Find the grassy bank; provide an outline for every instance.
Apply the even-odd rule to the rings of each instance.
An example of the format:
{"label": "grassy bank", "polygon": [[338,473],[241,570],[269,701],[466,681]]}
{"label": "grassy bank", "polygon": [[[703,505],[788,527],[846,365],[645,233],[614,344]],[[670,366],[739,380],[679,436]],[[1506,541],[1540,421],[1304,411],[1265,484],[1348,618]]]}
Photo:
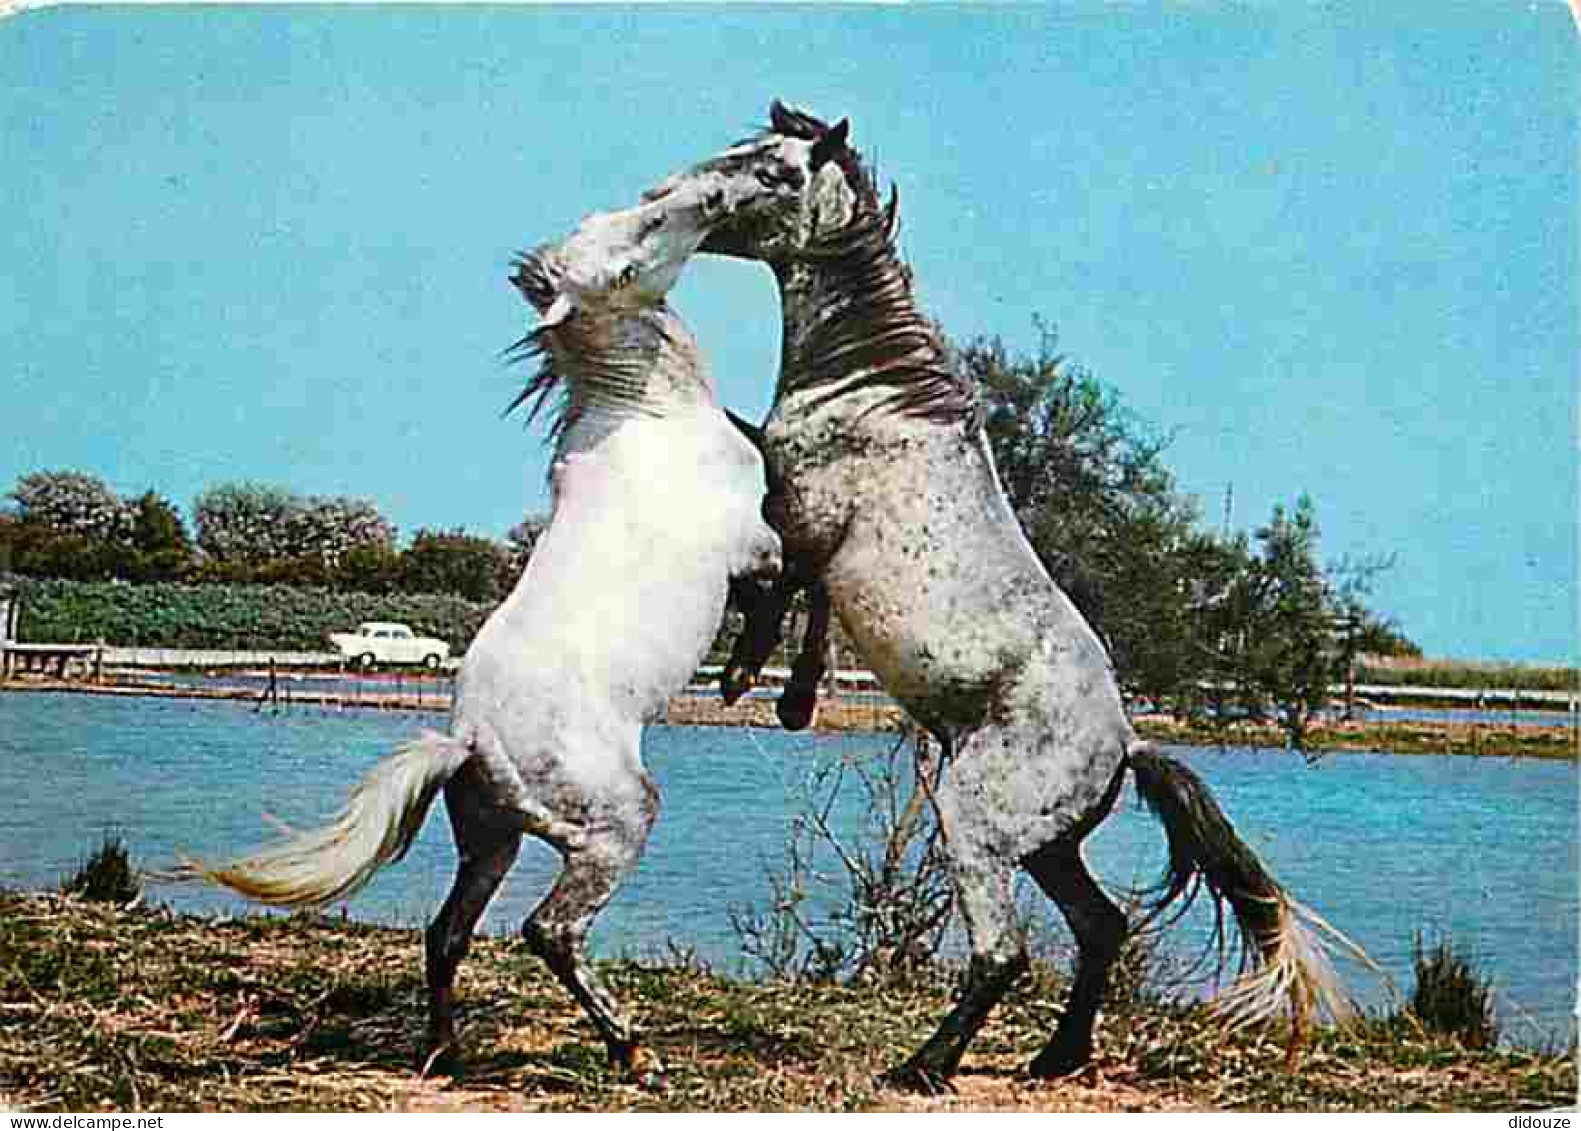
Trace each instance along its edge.
{"label": "grassy bank", "polygon": [[[1393,721],[1386,723],[1339,722],[1315,727],[1307,734],[1306,751],[1312,754],[1334,751],[1370,751],[1411,754],[1458,754],[1493,757],[1578,758],[1576,732],[1564,727],[1495,725],[1429,721]],[[1179,723],[1165,716],[1144,716],[1134,721],[1141,736],[1170,744],[1209,747],[1284,748],[1286,734],[1274,724],[1237,723],[1222,727]],[[673,724],[778,727],[771,700],[747,699],[730,708],[713,696],[685,696],[672,700],[666,720]],[[814,726],[823,731],[894,730],[903,716],[898,706],[826,699],[820,702]]]}
{"label": "grassy bank", "polygon": [[944,985],[904,989],[742,983],[686,968],[614,963],[604,969],[669,1068],[663,1090],[640,1089],[610,1076],[595,1034],[543,967],[513,940],[481,939],[461,973],[460,991],[469,1061],[464,1077],[417,1080],[410,1068],[423,1020],[420,933],[299,917],[213,922],[148,910],[122,910],[55,897],[0,894],[0,1104],[45,1110],[129,1109],[522,1110],[1004,1109],[1011,1110],[1355,1109],[1514,1110],[1570,1104],[1575,1097],[1575,1067],[1569,1059],[1508,1050],[1470,1051],[1398,1019],[1320,1035],[1294,1074],[1284,1071],[1283,1033],[1275,1028],[1225,1038],[1200,1007],[1112,1006],[1101,1020],[1096,1068],[1080,1079],[1035,1085],[1019,1073],[1056,1021],[1060,977],[1044,968],[1012,994],[973,1047],[953,1096],[922,1098],[881,1088],[873,1080],[927,1034],[949,997]]}
{"label": "grassy bank", "polygon": [[1562,666],[1470,661],[1413,657],[1391,657],[1365,656],[1358,664],[1356,678],[1357,683],[1404,687],[1447,688],[1466,690],[1574,691],[1580,685],[1577,668]]}
{"label": "grassy bank", "polygon": [[[1368,751],[1401,754],[1447,754],[1489,757],[1528,757],[1573,760],[1581,755],[1577,748],[1576,732],[1566,727],[1502,725],[1431,721],[1394,721],[1386,722],[1338,722],[1315,727],[1308,733],[1304,746],[1307,755],[1347,751]],[[1277,749],[1285,746],[1285,733],[1275,725],[1238,723],[1221,728],[1183,724],[1161,717],[1148,717],[1136,721],[1140,734],[1155,741],[1181,745],[1268,748]]]}

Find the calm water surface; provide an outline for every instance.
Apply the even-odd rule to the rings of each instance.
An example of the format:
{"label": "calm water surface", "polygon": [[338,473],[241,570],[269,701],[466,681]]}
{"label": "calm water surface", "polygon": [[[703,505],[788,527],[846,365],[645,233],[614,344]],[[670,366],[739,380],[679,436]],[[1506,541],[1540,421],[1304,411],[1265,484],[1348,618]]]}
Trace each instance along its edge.
{"label": "calm water surface", "polygon": [[[369,693],[396,693],[415,698],[439,711],[447,709],[454,682],[453,675],[432,675],[418,671],[396,669],[373,674],[282,671],[278,674],[277,695],[287,700],[294,696],[356,696]],[[1575,713],[1561,709],[1515,709],[1508,706],[1484,709],[1401,706],[1357,708],[1356,718],[1361,721],[1382,723],[1420,721],[1449,722],[1504,728],[1514,726],[1575,728],[1581,720]],[[260,695],[270,685],[267,672],[241,670],[210,673],[167,671],[138,672],[134,681],[154,687],[193,687],[234,689]],[[841,692],[845,702],[893,705],[893,700],[883,691],[846,691]],[[778,695],[772,688],[761,687],[748,694],[772,698]]]}
{"label": "calm water surface", "polygon": [[[1571,762],[1337,753],[1314,766],[1275,751],[1174,750],[1209,781],[1237,827],[1292,892],[1362,944],[1408,991],[1413,933],[1447,933],[1492,972],[1509,1037],[1528,1044],[1567,1039],[1577,979],[1577,767]],[[145,866],[169,863],[179,851],[219,858],[267,837],[265,810],[293,824],[308,823],[337,807],[354,780],[397,742],[425,726],[443,727],[442,716],[308,709],[273,715],[232,703],[5,692],[0,703],[0,886],[53,887],[109,829],[123,834]],[[856,758],[889,747],[880,736],[801,736],[772,731],[658,727],[649,731],[645,757],[664,794],[664,810],[641,867],[601,919],[593,941],[600,954],[662,955],[669,941],[728,971],[741,968],[740,948],[729,922],[730,909],[766,899],[765,869],[778,859],[801,782],[821,759]],[[455,864],[448,823],[435,811],[406,861],[382,873],[349,907],[354,917],[406,925],[424,923],[444,898]],[[1164,862],[1162,833],[1129,795],[1088,844],[1094,870],[1112,887],[1139,886],[1155,879]],[[531,840],[484,920],[491,931],[513,931],[554,878],[557,856]],[[150,894],[182,910],[229,912],[246,906],[222,893],[158,887]],[[1385,1001],[1381,986],[1359,974],[1354,985],[1373,1005]],[[854,832],[860,816],[851,805],[835,819]],[[1187,923],[1181,945],[1190,954],[1193,925]],[[1066,939],[1056,914],[1050,932]]]}

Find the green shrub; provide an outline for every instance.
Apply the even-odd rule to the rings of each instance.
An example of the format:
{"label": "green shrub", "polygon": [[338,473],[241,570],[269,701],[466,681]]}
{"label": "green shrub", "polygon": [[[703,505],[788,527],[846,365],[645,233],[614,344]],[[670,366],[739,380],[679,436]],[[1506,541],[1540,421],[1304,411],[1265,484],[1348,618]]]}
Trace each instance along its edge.
{"label": "green shrub", "polygon": [[410,624],[417,632],[447,640],[457,651],[464,650],[494,606],[450,596],[397,594],[383,596],[321,588],[274,585],[152,583],[141,585],[13,578],[22,596],[21,639],[65,643],[101,640],[109,644],[175,648],[316,651],[328,650],[327,634],[349,630],[366,620],[394,620]]}
{"label": "green shrub", "polygon": [[61,892],[90,901],[123,904],[129,903],[139,895],[141,886],[137,873],[131,862],[127,848],[118,836],[107,835],[101,844],[62,885]]}
{"label": "green shrub", "polygon": [[1425,949],[1422,936],[1419,932],[1414,941],[1413,953],[1416,982],[1410,1005],[1411,1011],[1426,1028],[1456,1037],[1466,1048],[1488,1048],[1498,1041],[1498,1025],[1493,1013],[1490,981],[1478,975],[1469,959],[1457,953],[1449,939],[1443,938],[1430,950]]}

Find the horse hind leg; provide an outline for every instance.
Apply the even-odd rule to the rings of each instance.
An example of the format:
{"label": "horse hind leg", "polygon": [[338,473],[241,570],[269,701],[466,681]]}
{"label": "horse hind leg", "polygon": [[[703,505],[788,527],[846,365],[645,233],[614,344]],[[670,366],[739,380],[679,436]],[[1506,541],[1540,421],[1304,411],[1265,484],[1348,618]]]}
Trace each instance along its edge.
{"label": "horse hind leg", "polygon": [[561,848],[565,865],[553,888],[522,926],[523,939],[585,1011],[605,1044],[612,1069],[627,1075],[641,1075],[661,1069],[657,1059],[641,1047],[636,1029],[596,974],[586,954],[585,941],[592,924],[628,874],[636,867],[658,812],[658,791],[644,774],[642,800],[623,808],[615,821],[590,831],[573,846]]}
{"label": "horse hind leg", "polygon": [[437,1067],[452,1071],[459,1067],[459,1048],[454,1019],[453,981],[458,968],[469,949],[476,923],[517,857],[522,833],[506,813],[472,804],[459,781],[447,788],[446,801],[459,853],[458,871],[451,889],[438,914],[425,933],[425,964],[429,998],[428,1032],[419,1067],[422,1075]]}
{"label": "horse hind leg", "polygon": [[994,1008],[1029,965],[1016,914],[1012,883],[1013,866],[986,853],[971,850],[946,828],[946,845],[959,904],[968,933],[971,953],[968,969],[952,1009],[928,1040],[902,1065],[885,1076],[886,1083],[909,1090],[936,1094],[948,1087],[966,1049]]}
{"label": "horse hind leg", "polygon": [[1078,947],[1075,979],[1055,1035],[1028,1067],[1031,1077],[1049,1078],[1073,1074],[1087,1065],[1092,1057],[1095,1020],[1113,963],[1119,955],[1129,927],[1125,916],[1102,891],[1089,872],[1075,842],[1062,841],[1045,847],[1022,862],[1042,891],[1057,904],[1071,928]]}

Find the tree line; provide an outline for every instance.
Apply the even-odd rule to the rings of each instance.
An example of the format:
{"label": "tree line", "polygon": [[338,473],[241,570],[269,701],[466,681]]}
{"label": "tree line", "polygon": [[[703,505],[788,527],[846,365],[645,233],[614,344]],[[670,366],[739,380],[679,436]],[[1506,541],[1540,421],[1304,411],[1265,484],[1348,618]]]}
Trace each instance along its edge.
{"label": "tree line", "polygon": [[0,572],[80,581],[169,582],[313,586],[376,595],[401,593],[454,595],[472,601],[498,601],[514,585],[547,519],[529,515],[501,541],[457,530],[417,530],[407,548],[398,548],[396,527],[369,500],[303,495],[278,487],[246,482],[224,484],[205,490],[195,498],[191,530],[176,505],[153,490],[124,499],[95,476],[80,471],[46,470],[23,475],[9,492],[9,510],[0,513]]}
{"label": "tree line", "polygon": [[1205,527],[1195,500],[1180,493],[1163,459],[1169,440],[1128,411],[1113,390],[1058,352],[1056,335],[1040,324],[1040,343],[1029,355],[1013,356],[998,339],[977,339],[956,351],[956,362],[974,378],[984,397],[987,432],[1004,489],[1041,561],[1106,641],[1126,691],[1152,700],[1183,716],[1275,715],[1297,744],[1359,654],[1421,654],[1393,623],[1367,607],[1371,585],[1394,562],[1387,556],[1323,563],[1315,503],[1305,494],[1274,510],[1250,535]]}
{"label": "tree line", "polygon": [[[1169,439],[1128,411],[1113,389],[1059,353],[1054,333],[1042,327],[1038,345],[1026,354],[1013,354],[998,338],[979,338],[951,350],[953,360],[981,389],[988,435],[1004,489],[1041,561],[1106,640],[1125,688],[1185,715],[1275,712],[1297,740],[1358,653],[1419,654],[1412,642],[1366,605],[1370,585],[1390,559],[1322,563],[1315,503],[1305,495],[1275,509],[1250,535],[1205,527],[1196,502],[1179,491],[1164,461]],[[514,585],[547,519],[529,516],[499,542],[461,530],[418,530],[407,547],[398,548],[396,528],[368,500],[307,496],[257,483],[229,483],[207,489],[195,499],[191,531],[172,502],[153,491],[122,499],[92,474],[42,470],[22,477],[11,490],[9,512],[0,512],[0,572],[67,579],[288,584],[370,594],[446,594],[477,602],[498,601]]]}

